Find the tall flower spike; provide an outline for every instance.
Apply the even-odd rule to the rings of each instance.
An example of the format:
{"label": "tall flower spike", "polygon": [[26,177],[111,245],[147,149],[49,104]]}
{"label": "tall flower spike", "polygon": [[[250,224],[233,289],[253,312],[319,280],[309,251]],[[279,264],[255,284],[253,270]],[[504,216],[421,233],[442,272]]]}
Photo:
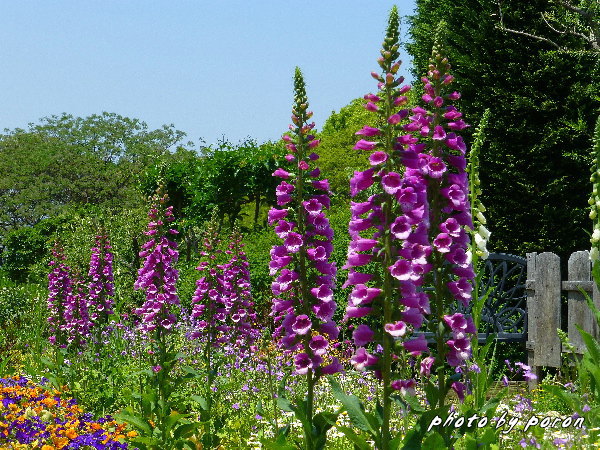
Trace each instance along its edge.
{"label": "tall flower spike", "polygon": [[592,194],[589,200],[590,208],[590,218],[593,222],[593,230],[590,241],[591,242],[590,259],[594,262],[600,259],[600,116],[599,116],[596,123],[593,141],[593,146],[592,151],[594,162],[591,169],[592,173],[590,180],[593,186]]}
{"label": "tall flower spike", "polygon": [[88,277],[90,278],[89,287],[89,301],[91,309],[90,318],[96,323],[107,324],[110,314],[113,314],[114,279],[113,272],[113,256],[109,239],[103,228],[95,238],[95,244],[92,249]]}
{"label": "tall flower spike", "polygon": [[48,321],[51,335],[48,340],[52,343],[62,347],[66,347],[68,335],[66,328],[67,328],[67,322],[65,316],[65,310],[68,302],[72,302],[73,294],[73,288],[70,273],[70,268],[65,263],[65,256],[61,245],[56,241],[52,250],[52,259],[48,264],[52,269],[48,276],[48,289],[49,293],[47,302],[49,313]]}
{"label": "tall flower spike", "polygon": [[275,225],[275,232],[281,240],[281,245],[272,247],[270,268],[275,280],[272,284],[273,300],[272,314],[278,326],[275,333],[280,346],[287,350],[297,353],[295,357],[296,372],[300,374],[313,373],[317,378],[324,373],[332,373],[340,369],[339,364],[335,358],[327,365],[324,358],[331,347],[329,342],[337,338],[338,328],[332,320],[336,307],[333,297],[334,279],[336,275],[336,265],[330,261],[333,248],[331,244],[333,231],[326,216],[326,211],[330,205],[328,181],[319,178],[320,172],[315,165],[318,156],[313,150],[320,144],[313,134],[314,122],[308,123],[313,113],[309,111],[304,81],[300,69],[296,67],[294,81],[294,103],[292,114],[291,134],[283,137],[290,154],[286,159],[291,167],[277,170],[273,175],[284,179],[277,188],[277,204],[283,208],[273,208],[269,213],[269,222]]}
{"label": "tall flower spike", "polygon": [[294,79],[294,104],[292,111],[291,133],[283,138],[290,153],[285,159],[290,167],[275,171],[273,175],[283,179],[277,188],[277,204],[282,208],[273,208],[269,213],[269,223],[275,224],[275,232],[282,242],[271,249],[270,273],[276,278],[272,284],[273,301],[272,314],[277,325],[274,335],[280,348],[285,349],[287,354],[294,354],[295,373],[305,375],[307,384],[306,399],[296,412],[306,417],[304,431],[305,449],[316,448],[313,429],[314,389],[320,377],[340,371],[342,367],[337,358],[328,355],[333,346],[332,341],[337,339],[339,330],[333,319],[336,308],[333,293],[337,268],[331,261],[333,232],[325,213],[330,208],[329,185],[327,179],[320,179],[320,171],[315,164],[319,157],[313,150],[320,144],[313,134],[314,122],[309,122],[313,112],[309,112],[304,80],[300,69],[296,67]]}
{"label": "tall flower spike", "polygon": [[[473,228],[470,205],[464,140],[456,133],[468,126],[452,102],[461,96],[448,90],[453,80],[448,61],[435,50],[427,77],[423,77],[425,107],[399,109],[406,101],[402,77],[395,78],[400,63],[395,61],[399,44],[394,38],[399,24],[396,8],[391,11],[388,31],[378,61],[383,73],[373,75],[378,81],[379,93],[366,95],[366,108],[379,116],[379,128],[365,127],[358,134],[365,136],[354,149],[371,151],[371,169],[356,173],[350,181],[351,196],[355,197],[368,188],[370,197],[351,205],[352,219],[349,225],[351,240],[346,267],[350,274],[344,286],[353,286],[345,319],[370,317],[369,324],[357,327],[353,336],[357,349],[352,359],[357,370],[371,367],[383,382],[383,402],[382,442],[388,442],[392,389],[409,394],[416,383],[409,370],[392,372],[392,359],[408,360],[429,352],[424,334],[415,334],[425,322],[436,338],[438,351],[422,360],[421,367],[424,377],[437,372],[439,383],[438,402],[442,405],[451,383],[446,383],[445,372],[447,365],[462,366],[470,354],[470,342],[468,338],[475,330],[472,320],[464,315],[449,315],[459,302],[466,307],[470,300],[474,274],[468,254],[469,230]],[[380,264],[380,270],[373,270],[373,262]]]}
{"label": "tall flower spike", "polygon": [[[474,227],[472,231],[472,251],[474,255],[473,265],[477,265],[475,259],[480,258],[484,260],[489,256],[487,245],[491,234],[486,227],[487,221],[483,213],[487,211],[479,197],[482,193],[479,175],[479,154],[485,138],[485,133],[491,113],[490,109],[486,109],[474,135],[474,142],[469,154],[469,160],[467,168],[467,172],[469,175],[469,182],[471,211]],[[457,112],[453,110],[445,114],[455,116]]]}
{"label": "tall flower spike", "polygon": [[[395,6],[391,11],[387,30],[378,61],[382,73],[371,73],[378,82],[379,92],[365,95],[365,108],[378,116],[373,121],[379,127],[367,126],[355,134],[363,136],[354,149],[372,152],[369,159],[372,168],[356,172],[350,182],[350,192],[353,197],[362,197],[360,202],[351,203],[351,220],[349,224],[350,242],[346,267],[349,273],[345,286],[353,286],[344,319],[361,319],[353,334],[356,349],[351,360],[357,370],[373,369],[383,384],[383,405],[382,442],[390,442],[391,395],[395,389],[403,393],[412,393],[416,384],[408,365],[399,366],[397,371],[392,371],[392,359],[407,361],[428,351],[424,336],[415,336],[430,308],[428,294],[418,288],[424,284],[432,267],[428,259],[433,250],[429,238],[430,218],[427,175],[440,178],[447,168],[441,159],[425,160],[424,147],[411,132],[430,128],[430,116],[421,108],[413,109],[410,124],[405,122],[412,112],[402,107],[409,101],[405,95],[411,87],[402,84],[405,79],[397,74],[400,66],[399,55],[399,16]],[[435,137],[442,136],[439,129]]]}
{"label": "tall flower spike", "polygon": [[173,266],[178,258],[177,243],[169,239],[170,235],[179,233],[174,229],[169,228],[169,224],[175,220],[172,210],[172,206],[167,207],[168,195],[160,195],[163,189],[160,185],[152,199],[153,203],[148,215],[149,219],[148,228],[144,233],[149,239],[143,246],[138,256],[144,259],[143,267],[138,270],[138,277],[134,285],[134,290],[144,290],[146,298],[145,303],[133,312],[141,318],[140,329],[143,333],[156,332],[159,336],[171,331],[176,322],[177,317],[173,309],[180,304],[176,291],[176,284],[179,273]]}
{"label": "tall flower spike", "polygon": [[246,350],[256,339],[260,332],[254,328],[256,320],[250,289],[250,276],[248,264],[239,232],[235,229],[230,236],[230,242],[224,252],[220,247],[221,242],[218,237],[215,214],[209,223],[203,239],[203,249],[201,253],[205,258],[196,269],[203,275],[196,283],[197,288],[192,299],[192,316],[196,321],[196,328],[190,337],[197,338],[203,337],[208,346],[221,346],[226,345],[235,348],[236,354],[242,357],[247,356]]}
{"label": "tall flower spike", "polygon": [[[431,313],[427,327],[435,335],[437,376],[439,380],[438,405],[443,406],[450,385],[454,388],[459,385],[446,383],[446,364],[461,371],[471,355],[470,337],[476,333],[472,319],[460,313],[450,315],[460,304],[464,308],[469,308],[473,286],[474,272],[471,259],[468,254],[469,232],[474,229],[469,198],[470,190],[465,158],[466,146],[459,132],[469,126],[462,120],[462,115],[452,103],[461,96],[450,89],[453,80],[447,60],[435,46],[427,76],[422,78],[425,93],[422,98],[431,111],[424,110],[430,121],[430,125],[419,129],[428,150],[420,161],[421,172],[428,176],[428,199],[431,206],[430,236],[433,246],[431,261],[433,268],[431,282],[434,288],[431,293]],[[431,173],[432,163],[439,161],[446,167],[441,177]],[[411,121],[421,124],[420,120],[412,116]]]}

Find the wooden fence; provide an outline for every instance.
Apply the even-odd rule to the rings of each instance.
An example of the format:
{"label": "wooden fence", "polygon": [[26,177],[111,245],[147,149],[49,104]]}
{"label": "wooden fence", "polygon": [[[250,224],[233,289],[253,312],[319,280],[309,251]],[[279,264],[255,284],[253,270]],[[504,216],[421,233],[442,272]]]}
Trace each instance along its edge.
{"label": "wooden fence", "polygon": [[[584,330],[598,338],[599,330],[593,315],[586,302],[580,288],[593,298],[595,304],[600,308],[600,294],[595,284],[591,279],[591,265],[588,251],[579,251],[572,254],[568,261],[568,270],[566,281],[561,277],[560,258],[553,253],[527,253],[527,279],[526,283],[528,319],[528,338],[526,344],[528,355],[528,363],[536,374],[540,377],[542,367],[560,367],[562,348],[557,329],[566,329],[570,340],[575,346],[578,352],[582,352],[584,347],[581,337],[575,326],[578,325]],[[567,324],[561,323],[561,294],[566,291],[568,300]]]}

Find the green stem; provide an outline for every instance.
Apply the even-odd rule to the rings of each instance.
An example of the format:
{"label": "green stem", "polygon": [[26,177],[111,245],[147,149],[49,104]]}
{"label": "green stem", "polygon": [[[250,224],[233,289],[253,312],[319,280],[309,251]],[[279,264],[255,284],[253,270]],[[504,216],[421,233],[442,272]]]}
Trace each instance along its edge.
{"label": "green stem", "polygon": [[307,373],[307,412],[306,410],[308,424],[308,428],[305,432],[305,440],[306,450],[317,450],[313,443],[312,435],[313,421],[314,395],[314,388],[317,378],[310,369]]}

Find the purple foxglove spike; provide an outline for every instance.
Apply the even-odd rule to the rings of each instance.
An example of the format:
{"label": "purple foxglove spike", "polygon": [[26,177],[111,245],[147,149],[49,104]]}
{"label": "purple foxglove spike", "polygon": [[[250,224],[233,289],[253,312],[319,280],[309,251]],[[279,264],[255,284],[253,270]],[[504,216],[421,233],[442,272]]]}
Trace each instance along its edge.
{"label": "purple foxglove spike", "polygon": [[396,338],[401,337],[405,335],[407,331],[407,327],[405,323],[401,321],[396,321],[398,322],[385,324],[384,329],[387,333]]}
{"label": "purple foxglove spike", "polygon": [[361,347],[356,350],[355,354],[351,358],[351,362],[354,367],[356,371],[364,371],[369,366],[375,365],[378,361],[377,357],[373,355],[368,353],[366,349]]}
{"label": "purple foxglove spike", "polygon": [[380,151],[376,151],[371,154],[369,158],[370,164],[374,166],[382,164],[386,162],[388,158],[388,157],[387,153]]}
{"label": "purple foxglove spike", "polygon": [[364,99],[375,103],[380,101],[382,99],[378,96],[373,94],[366,94],[365,96],[364,94]]}
{"label": "purple foxglove spike", "polygon": [[443,127],[439,125],[435,127],[432,138],[434,140],[444,140],[446,137],[446,133]]}
{"label": "purple foxglove spike", "polygon": [[323,366],[321,368],[321,373],[327,375],[343,372],[343,367],[338,358],[334,357],[333,356],[332,361],[329,365]]}
{"label": "purple foxglove spike", "polygon": [[365,316],[371,313],[372,309],[371,307],[360,307],[348,306],[343,320],[346,321],[351,318],[360,318]]}
{"label": "purple foxglove spike", "polygon": [[423,322],[423,314],[419,308],[406,308],[401,314],[402,320],[408,324],[412,325],[416,329],[420,328]]}
{"label": "purple foxglove spike", "polygon": [[374,169],[369,169],[365,171],[361,172],[355,171],[353,176],[350,181],[350,193],[352,197],[361,192],[369,187],[375,182],[373,177],[374,173]]}
{"label": "purple foxglove spike", "polygon": [[402,180],[400,174],[393,172],[391,172],[384,175],[381,180],[381,184],[384,191],[391,195],[395,194],[397,192],[401,189],[402,184]]}
{"label": "purple foxglove spike", "polygon": [[290,177],[290,173],[280,168],[279,168],[273,172],[272,176],[278,177],[280,178],[287,179]]}

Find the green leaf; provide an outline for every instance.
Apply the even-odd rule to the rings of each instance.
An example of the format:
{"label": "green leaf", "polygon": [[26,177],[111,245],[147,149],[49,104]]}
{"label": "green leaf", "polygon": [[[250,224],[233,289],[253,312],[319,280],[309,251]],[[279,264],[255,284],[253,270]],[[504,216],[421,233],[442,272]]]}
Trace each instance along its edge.
{"label": "green leaf", "polygon": [[204,397],[196,395],[192,395],[190,398],[199,404],[199,406],[203,409],[201,410],[207,411],[208,409],[208,403]]}
{"label": "green leaf", "polygon": [[418,413],[425,411],[425,408],[420,404],[419,400],[416,396],[412,395],[406,395],[402,396],[393,396],[393,397],[401,399],[401,401],[405,402],[406,404],[410,406],[411,410]]}
{"label": "green leaf", "polygon": [[494,427],[487,427],[482,436],[478,439],[478,443],[484,445],[488,445],[493,444],[498,442],[498,435]]}
{"label": "green leaf", "polygon": [[286,412],[291,412],[295,413],[297,409],[288,399],[282,397],[278,397],[277,400],[277,404],[280,409]]}
{"label": "green leaf", "polygon": [[595,364],[600,364],[600,345],[597,340],[594,339],[589,333],[584,330],[577,324],[576,327],[580,334],[586,346],[586,350],[589,354]]}
{"label": "green leaf", "polygon": [[174,429],[173,435],[175,439],[186,438],[192,436],[203,424],[199,422],[189,423],[182,424],[178,426]]}
{"label": "green leaf", "polygon": [[446,447],[443,437],[439,433],[435,432],[428,435],[423,442],[422,446],[426,449],[441,449]]}
{"label": "green leaf", "polygon": [[114,417],[118,420],[126,422],[135,427],[142,435],[149,436],[152,434],[152,428],[148,422],[144,419],[140,417],[136,416],[123,412],[118,412]]}
{"label": "green leaf", "polygon": [[421,436],[420,431],[414,428],[408,431],[404,439],[401,444],[401,448],[404,450],[421,450]]}
{"label": "green leaf", "polygon": [[165,423],[165,430],[168,434],[169,433],[172,427],[178,422],[188,416],[186,415],[175,412],[173,412],[166,418]]}
{"label": "green leaf", "polygon": [[340,401],[346,410],[352,423],[361,430],[369,433],[373,436],[378,435],[365,414],[363,405],[357,397],[353,395],[348,395],[343,392],[339,384],[332,376],[327,376],[330,383],[334,397]]}
{"label": "green leaf", "polygon": [[361,450],[371,450],[371,447],[363,437],[359,435],[352,429],[348,427],[342,426],[337,426],[336,428],[339,432],[343,433],[345,437],[353,443],[356,449]]}
{"label": "green leaf", "polygon": [[390,450],[398,450],[401,448],[402,440],[403,436],[400,434],[399,434],[391,440],[389,444]]}
{"label": "green leaf", "polygon": [[324,411],[317,414],[313,417],[313,423],[319,432],[328,431],[331,427],[336,425],[336,421],[339,414],[339,412],[334,413],[332,412]]}

